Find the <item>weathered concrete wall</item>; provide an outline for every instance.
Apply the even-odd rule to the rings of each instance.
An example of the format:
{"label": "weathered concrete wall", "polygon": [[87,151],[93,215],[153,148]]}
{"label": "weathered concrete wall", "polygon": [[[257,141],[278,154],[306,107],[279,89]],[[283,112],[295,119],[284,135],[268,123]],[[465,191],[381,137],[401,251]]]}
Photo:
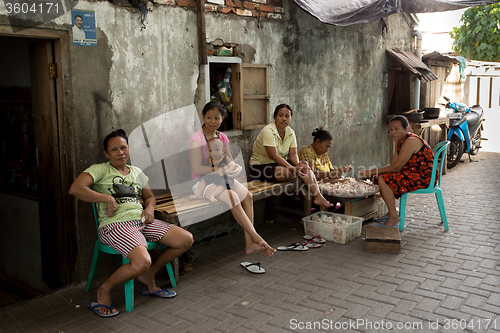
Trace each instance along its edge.
{"label": "weathered concrete wall", "polygon": [[[312,142],[311,131],[321,124],[334,135],[334,144],[329,153],[334,165],[351,164],[364,167],[388,163],[390,156],[390,142],[385,125],[386,93],[381,83],[387,66],[386,48],[398,47],[407,50],[411,48],[411,28],[402,16],[394,15],[385,19],[389,30],[383,33],[383,25],[380,21],[348,27],[340,27],[323,24],[298,7],[290,0],[284,2],[285,20],[263,19],[261,23],[266,50],[255,18],[206,12],[207,42],[218,38],[239,44],[246,54],[243,60],[262,64],[267,63],[266,52],[273,67],[270,73],[270,114],[279,103],[287,103],[295,110],[291,126],[297,132],[299,148]],[[73,178],[91,164],[105,160],[101,146],[102,138],[113,129],[123,128],[129,133],[145,122],[161,114],[195,103],[200,114],[205,100],[203,72],[198,65],[196,15],[195,10],[175,6],[155,5],[147,18],[147,28],[141,32],[136,13],[109,3],[80,1],[77,9],[96,11],[97,47],[70,46],[70,73],[71,109],[66,111],[66,115],[74,174],[67,176]],[[76,277],[86,280],[95,236],[95,231],[89,204],[78,202],[75,221],[79,241]],[[253,142],[260,130],[244,131],[242,136],[231,136],[231,140],[241,146],[245,160],[249,159]],[[47,28],[71,31],[70,13],[46,24]],[[186,144],[174,140],[168,144]]]}

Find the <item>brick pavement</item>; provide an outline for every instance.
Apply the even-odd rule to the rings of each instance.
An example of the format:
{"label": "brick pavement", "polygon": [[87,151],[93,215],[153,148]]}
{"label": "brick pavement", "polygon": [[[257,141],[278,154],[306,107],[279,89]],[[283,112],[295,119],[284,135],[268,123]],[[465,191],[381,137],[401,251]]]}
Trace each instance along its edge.
{"label": "brick pavement", "polygon": [[[400,254],[385,254],[365,253],[363,237],[344,245],[329,242],[321,248],[300,252],[279,252],[270,259],[257,255],[245,256],[242,250],[243,238],[241,233],[192,248],[195,255],[194,270],[180,278],[176,298],[164,300],[139,296],[142,285],[136,284],[136,304],[133,313],[124,312],[123,287],[115,288],[113,299],[121,314],[113,319],[98,318],[85,304],[95,299],[95,287],[89,295],[84,292],[84,283],[68,287],[23,303],[0,310],[0,332],[7,332],[250,332],[305,332],[309,331],[386,332],[391,324],[394,332],[500,332],[500,270],[498,264],[500,249],[500,185],[499,176],[500,154],[482,152],[474,158],[479,163],[461,163],[444,177],[442,184],[450,230],[444,233],[434,195],[408,195],[407,224],[402,235],[402,250]],[[272,225],[259,225],[258,230],[274,246],[300,241],[303,231],[297,217],[282,217]],[[242,261],[261,262],[266,271],[263,275],[249,274],[238,264]],[[316,329],[299,329],[301,324],[316,323]],[[467,323],[469,327],[463,330],[453,326]],[[355,325],[359,319],[366,324]],[[399,322],[403,329],[396,329]]]}

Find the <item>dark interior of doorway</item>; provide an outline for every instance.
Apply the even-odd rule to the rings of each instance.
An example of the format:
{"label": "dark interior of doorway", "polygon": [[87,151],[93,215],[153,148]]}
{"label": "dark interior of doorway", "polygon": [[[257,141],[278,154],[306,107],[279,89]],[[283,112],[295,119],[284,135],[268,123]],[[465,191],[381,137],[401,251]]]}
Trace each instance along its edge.
{"label": "dark interior of doorway", "polygon": [[42,294],[41,291],[26,284],[2,274],[0,274],[0,308],[15,304],[26,300],[31,299]]}
{"label": "dark interior of doorway", "polygon": [[388,86],[387,90],[388,104],[388,114],[393,115],[402,113],[411,109],[411,98],[412,80],[412,76],[410,72],[399,67],[391,67],[388,71]]}
{"label": "dark interior of doorway", "polygon": [[[50,289],[41,280],[39,257],[41,251],[39,238],[33,242],[33,237],[39,237],[40,229],[38,213],[38,189],[39,181],[37,173],[37,153],[34,136],[33,108],[31,94],[29,47],[44,40],[32,38],[26,38],[6,37],[2,36],[0,42],[2,53],[0,57],[0,194],[2,198],[0,202],[0,211],[5,220],[17,222],[3,226],[0,240],[4,245],[4,251],[0,251],[2,261],[0,265],[0,308],[21,301],[32,298]],[[19,237],[27,227],[26,239]]]}

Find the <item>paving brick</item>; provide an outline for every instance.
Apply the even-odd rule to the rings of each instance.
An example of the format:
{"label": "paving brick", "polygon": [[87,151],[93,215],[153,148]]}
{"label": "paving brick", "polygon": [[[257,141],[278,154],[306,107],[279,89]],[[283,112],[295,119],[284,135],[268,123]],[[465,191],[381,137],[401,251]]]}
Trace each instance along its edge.
{"label": "paving brick", "polygon": [[419,303],[417,302],[406,300],[400,300],[395,306],[393,312],[399,313],[405,315],[406,315]]}
{"label": "paving brick", "polygon": [[365,297],[373,291],[375,290],[375,287],[370,285],[362,285],[351,293],[353,295],[355,295],[361,297]]}
{"label": "paving brick", "polygon": [[495,314],[492,313],[484,310],[478,309],[473,308],[465,305],[462,305],[458,310],[463,313],[469,314],[474,317],[480,317],[485,319],[489,319],[494,318]]}
{"label": "paving brick", "polygon": [[[488,298],[486,297],[481,296],[477,295],[469,295],[469,297],[465,300],[464,305],[471,306],[469,307],[479,308],[485,303]],[[500,302],[499,304],[496,305],[500,305]]]}
{"label": "paving brick", "polygon": [[354,304],[353,306],[344,313],[343,317],[348,318],[355,320],[362,317],[365,314],[370,310],[370,307],[359,304]]}
{"label": "paving brick", "polygon": [[421,289],[431,291],[435,290],[440,284],[440,282],[435,280],[426,279],[425,281],[420,284],[418,288]]}
{"label": "paving brick", "polygon": [[273,318],[273,316],[265,313],[256,313],[256,314],[247,320],[241,325],[244,326],[244,327],[254,331],[260,326],[266,323],[271,319]]}
{"label": "paving brick", "polygon": [[466,313],[452,309],[441,307],[439,307],[435,309],[434,313],[438,314],[442,314],[443,318],[451,319],[464,320],[468,321],[472,319],[472,316]]}
{"label": "paving brick", "polygon": [[370,294],[366,297],[368,298],[381,303],[393,304],[393,305],[397,304],[400,300],[399,298],[391,296],[380,294],[374,292]]}
{"label": "paving brick", "polygon": [[[274,326],[281,327],[288,324],[292,319],[296,319],[298,314],[299,313],[283,310],[285,311],[282,311],[278,314],[273,316],[273,317],[265,324]],[[308,319],[311,320],[312,318]],[[260,326],[259,329],[261,328]]]}
{"label": "paving brick", "polygon": [[189,329],[194,326],[195,326],[193,323],[185,321],[182,320],[182,321],[171,327],[170,327],[169,331],[174,332],[183,332]]}
{"label": "paving brick", "polygon": [[411,293],[414,290],[420,285],[420,283],[413,281],[404,281],[397,286],[395,290],[398,291]]}
{"label": "paving brick", "polygon": [[346,310],[352,307],[353,305],[353,303],[337,298],[333,297],[328,297],[324,299],[323,302],[332,306],[336,308],[344,309]]}
{"label": "paving brick", "polygon": [[258,328],[258,332],[271,333],[286,333],[290,331],[287,329],[274,326],[266,324],[264,324]]}
{"label": "paving brick", "polygon": [[257,311],[258,312],[264,313],[273,316],[281,312],[283,310],[282,309],[272,306],[261,303],[259,303],[251,306],[251,308]]}
{"label": "paving brick", "polygon": [[390,298],[391,297],[395,297],[396,298],[408,300],[412,301],[419,302],[423,299],[423,297],[418,295],[415,295],[411,293],[396,291],[389,293]]}
{"label": "paving brick", "polygon": [[456,270],[461,266],[459,265],[461,264],[457,263],[448,262],[446,263],[440,267],[440,271],[454,272],[458,271]]}
{"label": "paving brick", "polygon": [[462,282],[462,280],[457,278],[453,278],[447,277],[441,284],[442,287],[451,288],[455,288],[459,286]]}
{"label": "paving brick", "polygon": [[369,314],[372,315],[382,318],[386,316],[394,307],[394,306],[389,304],[383,303],[378,303],[371,307]]}

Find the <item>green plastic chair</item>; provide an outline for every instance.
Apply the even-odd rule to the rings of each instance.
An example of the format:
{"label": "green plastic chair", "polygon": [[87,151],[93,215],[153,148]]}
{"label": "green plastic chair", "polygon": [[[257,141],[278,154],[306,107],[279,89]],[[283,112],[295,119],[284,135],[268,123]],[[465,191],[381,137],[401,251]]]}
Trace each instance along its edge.
{"label": "green plastic chair", "polygon": [[[101,252],[118,255],[118,268],[125,264],[129,263],[129,260],[112,248],[101,243],[98,234],[98,238],[95,243],[94,252],[90,270],[86,286],[85,291],[89,292],[92,284]],[[134,279],[124,282],[125,294],[125,303],[126,311],[129,312],[134,309]],[[166,266],[168,274],[172,287],[176,287],[176,283],[174,274],[170,261]],[[155,242],[147,241],[148,249],[149,250],[153,249],[159,245],[163,249],[167,247]],[[92,203],[93,211],[97,229],[98,231],[98,216],[95,203]]]}
{"label": "green plastic chair", "polygon": [[407,198],[407,194],[412,193],[419,194],[428,193],[433,193],[435,194],[440,213],[441,218],[444,226],[444,230],[447,231],[449,230],[447,220],[442,192],[441,188],[440,188],[442,176],[442,171],[444,163],[441,163],[439,169],[439,178],[436,184],[435,183],[438,162],[439,160],[444,161],[446,157],[445,156],[446,151],[450,141],[442,141],[436,145],[433,149],[435,155],[433,164],[432,175],[429,187],[424,189],[420,189],[410,192],[406,193],[401,196],[399,205],[400,223],[400,231],[402,232],[404,229],[405,214]]}

